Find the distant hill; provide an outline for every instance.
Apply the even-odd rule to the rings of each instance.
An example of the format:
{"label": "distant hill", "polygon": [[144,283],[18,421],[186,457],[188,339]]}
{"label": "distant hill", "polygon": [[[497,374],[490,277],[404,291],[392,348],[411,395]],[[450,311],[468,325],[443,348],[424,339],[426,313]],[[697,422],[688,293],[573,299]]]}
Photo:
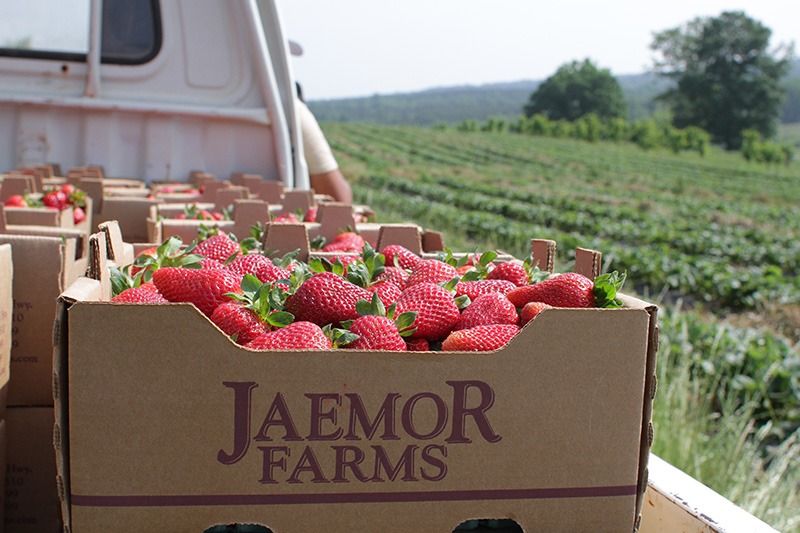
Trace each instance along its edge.
{"label": "distant hill", "polygon": [[[333,122],[356,122],[391,125],[404,124],[430,126],[439,123],[454,125],[464,120],[483,121],[492,116],[515,120],[523,113],[523,107],[542,80],[523,80],[512,82],[434,88],[417,92],[331,100],[317,100],[309,102],[310,107],[320,121]],[[655,97],[669,87],[670,81],[651,73],[617,76],[628,103],[628,120],[636,120],[650,116],[657,107]],[[800,122],[800,60],[796,60],[786,81],[789,92],[782,116],[782,122]]]}

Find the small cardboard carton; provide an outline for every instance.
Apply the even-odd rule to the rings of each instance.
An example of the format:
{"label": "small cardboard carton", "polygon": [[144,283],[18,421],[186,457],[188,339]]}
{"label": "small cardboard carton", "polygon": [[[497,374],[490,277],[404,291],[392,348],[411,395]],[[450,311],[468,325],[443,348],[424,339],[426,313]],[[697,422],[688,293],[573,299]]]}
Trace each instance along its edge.
{"label": "small cardboard carton", "polygon": [[12,248],[10,244],[1,244],[0,249],[0,420],[4,419],[5,408],[7,401],[10,372],[10,363],[12,340],[12,334],[14,318],[13,311],[13,293],[12,289],[13,275]]}
{"label": "small cardboard carton", "polygon": [[[13,324],[11,337],[10,378],[8,386],[8,406],[53,406],[52,381],[52,342],[51,335],[58,296],[74,281],[85,274],[89,264],[87,252],[87,238],[84,233],[58,228],[11,226],[5,228],[26,233],[0,234],[0,245],[9,244],[12,250],[13,266]],[[101,225],[101,232],[122,236],[115,222]],[[118,256],[131,263],[133,255],[132,247],[127,247]]]}
{"label": "small cardboard carton", "polygon": [[[323,351],[254,352],[236,345],[191,304],[111,304],[101,279],[81,278],[61,296],[55,334],[56,444],[64,521],[72,531],[202,531],[217,524],[260,524],[282,533],[318,531],[447,532],[469,519],[512,518],[526,531],[635,531],[645,487],[657,334],[655,306],[627,296],[622,309],[550,309],[532,321],[504,348],[491,353]],[[594,274],[600,261],[585,261],[581,252],[575,269]],[[551,265],[539,242],[532,247],[540,265]],[[92,244],[102,250],[102,238]]]}
{"label": "small cardboard carton", "polygon": [[[6,424],[5,419],[0,418],[0,467],[2,472],[6,472],[6,451],[7,447]],[[4,512],[6,497],[4,491],[0,493],[0,525],[4,524]],[[4,531],[2,527],[0,527],[0,531]]]}
{"label": "small cardboard carton", "polygon": [[63,238],[59,235],[38,235],[0,234],[0,244],[9,244],[12,250],[13,266],[13,324],[11,334],[10,380],[8,386],[8,405],[16,406],[25,405],[53,406],[51,373],[52,369],[52,350],[49,332],[52,328],[58,295],[86,271],[86,241],[81,234]]}
{"label": "small cardboard carton", "polygon": [[[159,204],[162,200],[139,194],[121,195],[117,194],[119,187],[110,188],[107,180],[95,177],[82,177],[76,182],[78,187],[85,191],[92,200],[92,207],[94,223],[98,225],[115,220],[122,231],[124,239],[128,242],[145,242],[148,238],[147,226],[146,222],[151,206]],[[131,190],[137,191],[141,189],[131,187]]]}
{"label": "small cardboard carton", "polygon": [[57,475],[53,443],[54,411],[52,407],[14,407],[8,409],[6,424],[6,466],[4,470],[5,476],[4,528],[5,533],[59,533],[62,529],[57,484]]}
{"label": "small cardboard carton", "polygon": [[74,220],[74,208],[69,206],[63,210],[58,210],[41,207],[5,207],[6,223],[11,225],[44,226],[76,229],[87,234],[91,233],[94,229],[92,225],[93,205],[92,198],[87,197],[83,208],[86,216],[84,220],[76,224]]}

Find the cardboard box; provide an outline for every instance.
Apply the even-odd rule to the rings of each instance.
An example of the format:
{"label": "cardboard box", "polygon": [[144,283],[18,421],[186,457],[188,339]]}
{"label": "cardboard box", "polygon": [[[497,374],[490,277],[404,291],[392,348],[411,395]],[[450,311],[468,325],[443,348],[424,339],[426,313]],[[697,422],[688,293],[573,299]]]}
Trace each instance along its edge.
{"label": "cardboard box", "polygon": [[86,192],[88,197],[92,198],[94,223],[98,225],[113,221],[117,221],[127,242],[146,242],[148,238],[147,225],[146,220],[152,206],[162,202],[162,200],[138,194],[126,195],[118,195],[118,187],[110,188],[110,194],[106,194],[107,180],[97,178],[81,177],[77,182],[77,186]]}
{"label": "cardboard box", "polygon": [[79,230],[88,234],[94,231],[93,222],[93,201],[91,197],[85,198],[86,206],[83,208],[86,214],[85,220],[77,224],[74,224],[73,209],[70,205],[65,209],[61,211],[42,207],[5,207],[6,223],[12,225],[43,226],[66,228]]}
{"label": "cardboard box", "polygon": [[70,284],[85,273],[87,267],[86,250],[86,240],[80,235],[63,236],[59,235],[36,235],[0,234],[0,244],[10,244],[13,251],[13,325],[11,337],[11,352],[10,375],[14,377],[9,382],[8,405],[14,406],[29,405],[52,406],[52,348],[51,333],[56,307],[56,299]]}
{"label": "cardboard box", "polygon": [[12,332],[14,319],[13,312],[13,273],[12,250],[10,244],[0,244],[0,251],[0,420],[3,419],[7,402],[10,373],[10,363],[12,340]]}
{"label": "cardboard box", "polygon": [[8,410],[6,422],[7,442],[5,477],[4,528],[5,533],[59,533],[62,529],[57,484],[57,476],[55,456],[53,445],[54,411],[53,407],[13,407]]}
{"label": "cardboard box", "polygon": [[[4,419],[0,418],[0,466],[2,472],[6,472],[6,451],[7,447],[6,424]],[[5,490],[0,493],[0,531],[5,530],[2,526],[4,522],[5,494]]]}
{"label": "cardboard box", "polygon": [[[448,532],[467,519],[512,518],[526,531],[634,531],[645,488],[657,334],[655,306],[626,296],[624,309],[556,309],[544,311],[504,348],[492,353],[313,351],[255,353],[234,344],[191,304],[127,305],[104,303],[109,295],[103,281],[82,278],[60,297],[55,339],[58,464],[65,522],[75,531],[172,530],[201,531],[216,524],[255,523],[284,533],[316,531],[409,531]],[[551,265],[540,244],[532,248],[541,265]],[[587,272],[583,252],[575,268]],[[596,272],[599,261],[591,260],[587,271]],[[101,237],[92,246],[103,249]]]}

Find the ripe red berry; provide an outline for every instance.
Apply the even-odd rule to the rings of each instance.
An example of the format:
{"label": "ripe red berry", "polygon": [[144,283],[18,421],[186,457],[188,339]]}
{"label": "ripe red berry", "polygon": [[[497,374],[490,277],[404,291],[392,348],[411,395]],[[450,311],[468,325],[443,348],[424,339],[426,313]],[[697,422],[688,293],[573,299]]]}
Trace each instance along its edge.
{"label": "ripe red berry", "polygon": [[28,204],[23,195],[11,195],[6,201],[4,205],[7,207],[28,207]]}

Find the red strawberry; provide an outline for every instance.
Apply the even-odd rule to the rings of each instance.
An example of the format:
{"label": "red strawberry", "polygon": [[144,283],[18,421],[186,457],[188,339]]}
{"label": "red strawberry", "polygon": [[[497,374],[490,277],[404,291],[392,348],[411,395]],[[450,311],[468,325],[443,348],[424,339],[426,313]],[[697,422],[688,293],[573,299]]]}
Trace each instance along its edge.
{"label": "red strawberry", "polygon": [[442,343],[442,351],[490,351],[499,349],[505,346],[514,336],[520,329],[517,325],[497,324],[493,325],[483,325],[452,332]]}
{"label": "red strawberry", "polygon": [[387,245],[380,251],[385,257],[385,264],[387,267],[392,266],[398,266],[401,268],[410,270],[419,262],[423,259],[422,258],[408,249],[400,245]]}
{"label": "red strawberry", "polygon": [[28,204],[23,195],[12,195],[6,200],[5,205],[7,207],[28,207]]}
{"label": "red strawberry", "polygon": [[226,235],[220,233],[198,243],[192,252],[224,263],[228,258],[235,254],[241,254],[241,248],[238,243]]}
{"label": "red strawberry", "polygon": [[240,277],[223,269],[196,269],[169,267],[161,267],[153,273],[153,281],[161,294],[171,302],[188,302],[192,303],[207,316],[211,315],[217,306],[229,300],[225,294],[231,292],[241,294]]}
{"label": "red strawberry", "polygon": [[294,315],[298,321],[309,321],[321,326],[329,324],[337,325],[343,321],[357,319],[358,315],[356,308],[356,302],[363,299],[371,300],[371,293],[367,290],[358,286],[331,272],[323,272],[314,275],[303,283],[287,300],[285,310]]}
{"label": "red strawberry", "polygon": [[466,281],[457,283],[455,288],[456,292],[456,296],[461,296],[466,295],[472,300],[477,299],[478,296],[495,292],[505,295],[516,288],[514,284],[506,280],[478,280],[474,281]]}
{"label": "red strawberry", "polygon": [[349,331],[356,334],[360,337],[347,345],[347,349],[366,350],[407,351],[406,342],[400,334],[394,321],[390,318],[384,316],[366,315],[358,318],[350,325]]}
{"label": "red strawberry", "polygon": [[393,303],[397,301],[403,290],[401,287],[387,280],[387,281],[378,282],[374,284],[368,289],[372,292],[377,293],[384,306],[388,307]]}
{"label": "red strawberry", "polygon": [[455,267],[437,259],[422,259],[414,266],[405,287],[410,287],[419,283],[444,283],[449,281],[458,275]]}
{"label": "red strawberry", "polygon": [[304,222],[315,222],[316,220],[318,209],[315,205],[314,207],[310,207],[303,219]]}
{"label": "red strawberry", "polygon": [[111,302],[134,303],[163,303],[169,301],[161,295],[152,284],[142,284],[141,286],[129,288],[123,291],[112,299]]}
{"label": "red strawberry", "polygon": [[63,183],[60,188],[61,192],[62,192],[68,196],[73,194],[76,191],[75,186],[69,183]]}
{"label": "red strawberry", "polygon": [[397,308],[395,313],[400,314],[412,311],[419,312],[414,325],[417,329],[412,337],[424,338],[430,341],[434,341],[444,338],[452,329],[458,321],[460,312],[452,294],[444,288],[434,283],[422,282],[405,289],[396,302]]}
{"label": "red strawberry", "polygon": [[238,257],[226,266],[227,269],[239,275],[252,274],[263,283],[280,279],[275,277],[275,271],[279,270],[270,259],[265,256],[258,253],[250,253]]}
{"label": "red strawberry", "polygon": [[515,306],[504,295],[495,292],[479,296],[468,305],[463,311],[454,330],[467,329],[480,325],[501,324],[509,324],[516,325],[520,322]]}
{"label": "red strawberry", "polygon": [[376,278],[375,282],[389,282],[395,284],[401,288],[405,287],[410,274],[403,268],[391,266],[387,266],[382,274],[381,274]]}
{"label": "red strawberry", "polygon": [[553,306],[547,304],[542,302],[528,302],[523,308],[521,312],[521,325],[524,325],[537,316],[543,309],[553,308]]}
{"label": "red strawberry", "polygon": [[61,210],[65,209],[68,203],[68,197],[65,193],[60,190],[54,190],[45,194],[42,198],[42,202],[45,207]]}
{"label": "red strawberry", "polygon": [[200,260],[200,263],[204,269],[224,269],[225,265],[221,262],[215,259],[207,258]]}
{"label": "red strawberry", "polygon": [[590,308],[595,306],[594,283],[591,279],[581,274],[573,272],[569,272],[556,275],[538,283],[517,288],[507,294],[508,299],[517,307],[521,308],[530,302],[536,301],[546,303],[555,307],[584,308]]}
{"label": "red strawberry", "polygon": [[236,342],[241,345],[246,344],[253,340],[257,337],[270,331],[270,329],[258,316],[253,310],[247,308],[239,303],[229,302],[225,302],[216,307],[210,317],[211,321],[216,325],[225,333],[230,336],[236,335]]}
{"label": "red strawberry", "polygon": [[406,339],[407,351],[429,351],[430,349],[429,344],[427,340],[422,338],[409,338],[411,339]]}
{"label": "red strawberry", "polygon": [[500,279],[510,281],[516,286],[524,286],[530,284],[531,281],[527,271],[522,264],[512,261],[508,261],[498,265],[488,273],[486,279]]}
{"label": "red strawberry", "polygon": [[361,236],[354,232],[344,232],[337,235],[332,242],[323,247],[323,252],[362,252],[365,245],[365,240]]}
{"label": "red strawberry", "polygon": [[304,321],[290,323],[283,328],[261,335],[244,346],[256,350],[290,350],[313,349],[331,349],[333,344],[319,325]]}
{"label": "red strawberry", "polygon": [[87,217],[84,209],[80,207],[75,207],[73,210],[73,224],[77,225],[85,221]]}
{"label": "red strawberry", "polygon": [[300,223],[301,221],[297,214],[290,212],[286,213],[273,217],[272,223]]}

